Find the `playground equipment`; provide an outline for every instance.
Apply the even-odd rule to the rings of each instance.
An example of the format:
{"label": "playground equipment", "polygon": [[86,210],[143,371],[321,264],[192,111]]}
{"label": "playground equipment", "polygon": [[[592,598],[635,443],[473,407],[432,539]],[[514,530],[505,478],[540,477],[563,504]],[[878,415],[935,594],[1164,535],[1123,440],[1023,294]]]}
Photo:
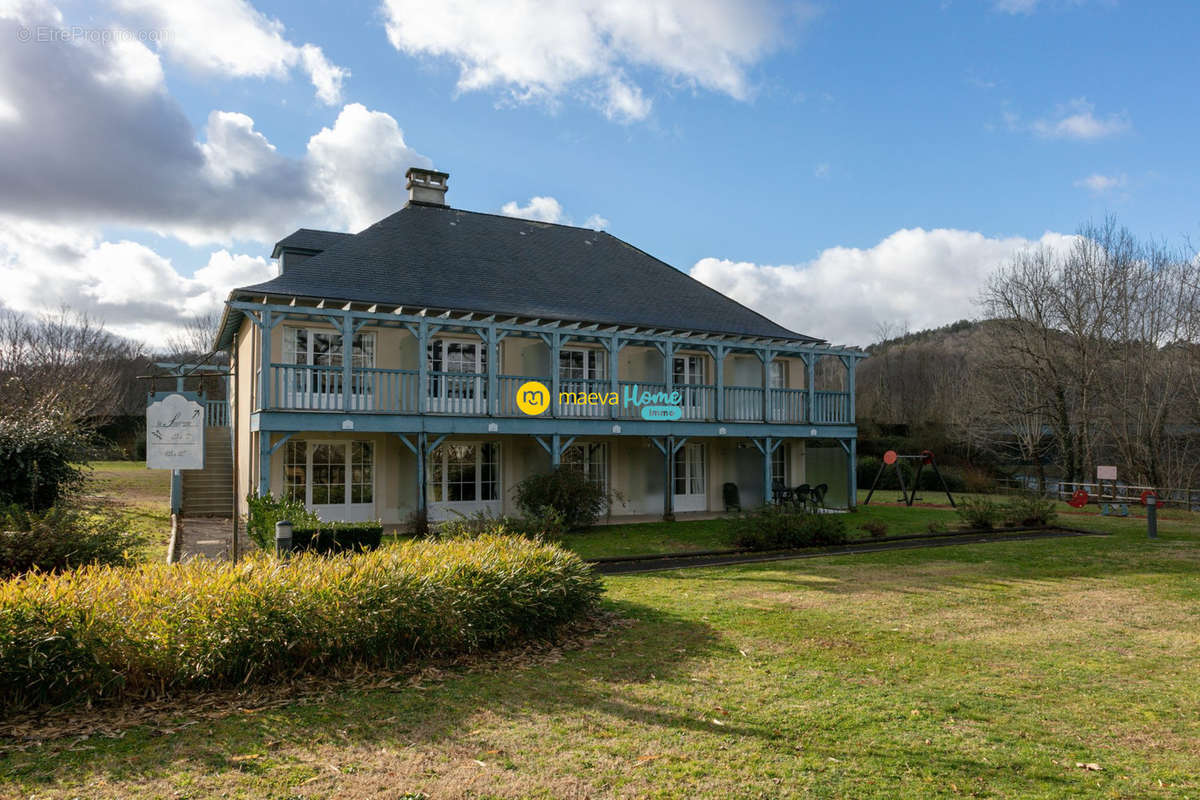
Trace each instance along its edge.
{"label": "playground equipment", "polygon": [[[955,501],[938,467],[933,452],[929,450],[923,450],[920,454],[912,455],[901,455],[890,449],[884,454],[880,468],[873,482],[867,497],[863,504],[868,505],[885,470],[889,467],[894,467],[897,475],[905,504],[911,507],[916,499],[921,473],[926,466],[930,467],[937,476],[952,507],[956,507]],[[910,494],[905,484],[904,473],[898,464],[902,460],[914,460],[918,462],[916,471],[913,481],[913,488]]]}

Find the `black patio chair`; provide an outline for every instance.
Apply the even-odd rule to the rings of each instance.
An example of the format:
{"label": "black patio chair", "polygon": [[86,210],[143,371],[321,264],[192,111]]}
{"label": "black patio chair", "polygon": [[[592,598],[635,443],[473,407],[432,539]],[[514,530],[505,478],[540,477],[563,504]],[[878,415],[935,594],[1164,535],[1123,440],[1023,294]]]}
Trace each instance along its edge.
{"label": "black patio chair", "polygon": [[731,482],[727,482],[723,484],[723,500],[726,513],[732,510],[741,511],[740,497],[738,488],[736,484]]}
{"label": "black patio chair", "polygon": [[811,494],[814,511],[818,508],[825,508],[825,498],[828,491],[828,484],[823,483],[816,486],[811,490]]}
{"label": "black patio chair", "polygon": [[805,483],[796,487],[792,490],[793,502],[807,512],[811,499],[811,490],[809,484]]}
{"label": "black patio chair", "polygon": [[772,497],[775,505],[780,505],[790,501],[792,493],[790,489],[786,487],[782,480],[776,479],[772,483]]}

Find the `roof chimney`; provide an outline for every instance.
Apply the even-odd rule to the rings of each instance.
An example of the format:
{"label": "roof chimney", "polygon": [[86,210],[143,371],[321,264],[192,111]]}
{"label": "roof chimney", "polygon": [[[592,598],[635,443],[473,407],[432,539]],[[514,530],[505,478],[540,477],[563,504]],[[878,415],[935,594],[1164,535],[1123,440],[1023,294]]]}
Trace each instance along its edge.
{"label": "roof chimney", "polygon": [[447,189],[448,173],[414,167],[410,167],[406,173],[407,183],[406,187],[409,191],[409,203],[412,204],[448,208],[445,199]]}

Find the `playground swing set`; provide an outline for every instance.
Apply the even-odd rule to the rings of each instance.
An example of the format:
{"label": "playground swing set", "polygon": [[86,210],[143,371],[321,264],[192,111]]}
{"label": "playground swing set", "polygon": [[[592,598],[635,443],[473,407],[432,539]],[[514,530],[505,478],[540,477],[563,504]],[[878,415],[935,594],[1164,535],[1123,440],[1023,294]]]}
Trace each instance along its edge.
{"label": "playground swing set", "polygon": [[[882,462],[863,506],[868,505],[885,471],[890,467],[895,469],[905,505],[911,507],[916,499],[921,475],[924,468],[929,467],[937,477],[952,507],[956,507],[955,501],[937,464],[933,452],[927,449],[918,454],[912,455],[897,454],[894,450],[889,450],[883,455]],[[900,466],[900,461],[917,461],[917,466],[913,481],[911,494],[905,484],[904,471]]]}

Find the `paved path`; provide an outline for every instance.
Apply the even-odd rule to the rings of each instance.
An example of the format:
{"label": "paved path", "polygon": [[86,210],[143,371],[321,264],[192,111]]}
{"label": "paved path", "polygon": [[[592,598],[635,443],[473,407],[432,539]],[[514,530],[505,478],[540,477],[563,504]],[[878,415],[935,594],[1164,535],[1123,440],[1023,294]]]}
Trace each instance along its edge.
{"label": "paved path", "polygon": [[[232,523],[229,518],[185,517],[180,520],[181,529],[177,549],[179,561],[185,561],[198,557],[202,557],[225,560],[230,557],[232,541]],[[239,538],[245,547],[244,530]]]}

